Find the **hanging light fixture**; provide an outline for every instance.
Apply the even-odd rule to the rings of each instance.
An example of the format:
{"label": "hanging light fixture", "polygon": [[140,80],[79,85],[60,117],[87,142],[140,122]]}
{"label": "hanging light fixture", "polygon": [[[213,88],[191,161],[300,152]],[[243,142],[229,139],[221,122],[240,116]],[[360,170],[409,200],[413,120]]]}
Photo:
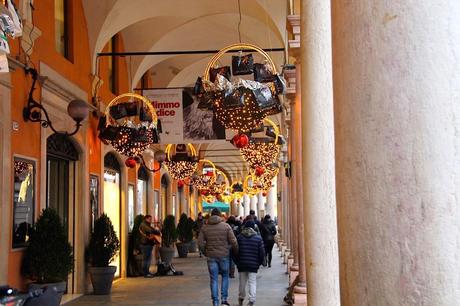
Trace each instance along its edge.
{"label": "hanging light fixture", "polygon": [[[197,153],[193,145],[189,143],[189,144],[174,145],[170,144],[167,146],[165,151],[167,155],[167,158],[164,164],[168,172],[173,179],[183,181],[192,176],[196,170],[198,165]],[[170,152],[174,149],[175,153],[173,156]],[[188,153],[186,152],[187,148],[190,149]]]}
{"label": "hanging light fixture", "polygon": [[[139,157],[152,144],[159,142],[159,133],[161,132],[160,123],[157,117],[156,111],[150,101],[146,98],[140,95],[132,93],[126,93],[118,96],[110,102],[105,111],[105,116],[101,117],[98,128],[100,132],[99,137],[105,144],[111,144],[116,151],[128,157]],[[122,102],[127,98],[132,99],[127,102]],[[140,100],[140,104],[139,102],[132,100]]]}

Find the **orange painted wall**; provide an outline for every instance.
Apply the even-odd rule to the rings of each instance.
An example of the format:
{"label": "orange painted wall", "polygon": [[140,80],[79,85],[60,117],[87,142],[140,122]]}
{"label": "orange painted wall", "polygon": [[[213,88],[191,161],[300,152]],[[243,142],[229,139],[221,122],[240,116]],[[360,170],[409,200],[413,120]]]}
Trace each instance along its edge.
{"label": "orange painted wall", "polygon": [[[42,34],[35,42],[34,49],[31,59],[33,66],[39,70],[40,62],[45,63],[64,77],[88,93],[88,101],[91,101],[91,75],[92,71],[86,21],[81,0],[68,0],[70,17],[69,25],[71,53],[71,60],[65,58],[55,50],[54,9],[54,0],[43,0],[35,2],[34,20],[35,26],[41,30]],[[19,123],[19,130],[12,133],[12,155],[19,154],[37,160],[36,177],[36,201],[35,216],[39,215],[39,197],[40,183],[39,179],[40,167],[40,124],[23,122],[22,110],[26,103],[31,83],[31,76],[26,76],[23,70],[19,69],[11,74],[13,88],[11,94],[12,120]],[[90,116],[87,136],[89,145],[89,172],[99,174],[102,166],[101,155],[101,144],[97,137],[97,117]],[[8,261],[9,265],[8,276],[8,283],[15,288],[25,289],[25,280],[20,274],[21,261],[23,254],[23,250],[10,250]],[[116,78],[119,92],[125,92],[129,89],[126,62],[124,58],[117,58],[116,63],[118,74]],[[108,102],[116,96],[109,91],[106,81],[100,90],[101,101]],[[101,59],[100,75],[103,80],[108,80],[108,57]],[[11,56],[20,55],[17,39],[10,41]],[[116,45],[117,50],[124,50],[122,38],[119,38]],[[35,94],[36,101],[40,99],[41,91],[37,90]]]}

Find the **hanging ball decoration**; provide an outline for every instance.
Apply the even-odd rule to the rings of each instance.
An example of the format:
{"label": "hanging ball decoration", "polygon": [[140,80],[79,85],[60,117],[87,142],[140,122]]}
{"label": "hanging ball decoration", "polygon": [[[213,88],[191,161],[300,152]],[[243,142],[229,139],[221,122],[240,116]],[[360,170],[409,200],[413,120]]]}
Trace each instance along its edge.
{"label": "hanging ball decoration", "polygon": [[243,134],[238,134],[233,137],[232,142],[235,146],[236,147],[242,149],[240,148],[246,147],[249,143],[249,138],[246,134],[242,133]]}
{"label": "hanging ball decoration", "polygon": [[256,177],[257,176],[261,176],[265,173],[265,169],[263,167],[259,166],[257,166],[255,170]]}
{"label": "hanging ball decoration", "polygon": [[185,184],[186,183],[182,180],[178,180],[177,184],[178,188],[183,188]]}
{"label": "hanging ball decoration", "polygon": [[205,196],[209,194],[209,191],[207,190],[202,190],[200,191],[201,195]]}
{"label": "hanging ball decoration", "polygon": [[280,146],[274,143],[249,143],[247,146],[240,149],[240,152],[244,160],[249,164],[250,168],[255,169],[259,166],[264,167],[274,162],[278,159],[280,151]]}
{"label": "hanging ball decoration", "polygon": [[267,196],[267,192],[263,192],[262,194],[265,198]]}
{"label": "hanging ball decoration", "polygon": [[210,177],[214,176],[214,172],[212,171],[207,171],[206,174],[206,176]]}
{"label": "hanging ball decoration", "polygon": [[135,167],[137,163],[135,158],[130,157],[125,160],[125,165],[129,168],[133,168]]}

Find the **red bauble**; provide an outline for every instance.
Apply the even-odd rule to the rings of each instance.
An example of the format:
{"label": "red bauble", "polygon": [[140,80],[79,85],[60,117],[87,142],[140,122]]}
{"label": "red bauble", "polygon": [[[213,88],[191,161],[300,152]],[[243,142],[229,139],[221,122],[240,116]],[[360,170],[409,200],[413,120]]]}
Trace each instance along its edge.
{"label": "red bauble", "polygon": [[261,194],[265,197],[268,195],[266,194],[268,193],[264,192]]}
{"label": "red bauble", "polygon": [[131,157],[127,158],[125,161],[125,165],[129,168],[133,168],[135,167],[137,163],[135,158]]}
{"label": "red bauble", "polygon": [[205,175],[210,177],[214,175],[214,172],[212,171],[208,171],[205,173],[207,174]]}
{"label": "red bauble", "polygon": [[238,134],[233,137],[232,142],[233,143],[235,147],[240,148],[246,147],[249,143],[249,137],[245,134]]}
{"label": "red bauble", "polygon": [[178,188],[180,188],[184,187],[185,183],[183,180],[178,180],[177,183]]}
{"label": "red bauble", "polygon": [[210,192],[207,190],[203,190],[199,193],[201,193],[201,195],[205,196]]}
{"label": "red bauble", "polygon": [[257,168],[256,166],[255,173],[258,177],[259,176],[263,175],[265,171],[266,170],[262,167],[258,166]]}

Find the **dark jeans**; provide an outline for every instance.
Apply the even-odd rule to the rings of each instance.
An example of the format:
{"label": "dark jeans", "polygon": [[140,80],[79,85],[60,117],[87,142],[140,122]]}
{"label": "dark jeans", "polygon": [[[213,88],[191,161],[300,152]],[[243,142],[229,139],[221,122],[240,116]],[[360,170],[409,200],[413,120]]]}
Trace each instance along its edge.
{"label": "dark jeans", "polygon": [[218,283],[219,273],[223,274],[222,275],[221,293],[221,297],[222,301],[227,301],[228,296],[229,278],[229,257],[216,258],[208,257],[207,261],[210,278],[210,284],[212,300],[214,305],[219,305],[219,296]]}
{"label": "dark jeans", "polygon": [[142,245],[144,244],[140,245],[140,248],[143,255],[143,272],[144,276],[150,274],[150,271],[149,271],[151,263],[152,255],[153,245]]}
{"label": "dark jeans", "polygon": [[267,257],[267,264],[271,266],[272,256],[272,250],[274,246],[275,242],[276,241],[264,241],[265,253]]}

